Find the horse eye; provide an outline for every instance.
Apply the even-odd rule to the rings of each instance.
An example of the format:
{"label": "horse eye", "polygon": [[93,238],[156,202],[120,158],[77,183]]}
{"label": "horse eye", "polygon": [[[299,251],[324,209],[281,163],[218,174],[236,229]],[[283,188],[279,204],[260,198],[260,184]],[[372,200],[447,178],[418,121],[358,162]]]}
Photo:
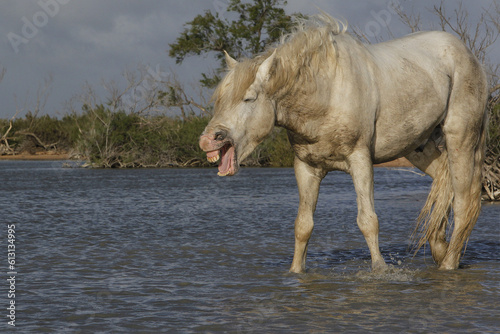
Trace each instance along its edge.
{"label": "horse eye", "polygon": [[213,138],[217,141],[221,141],[225,139],[227,135],[228,134],[223,131],[218,131],[220,132],[215,133],[215,138]]}

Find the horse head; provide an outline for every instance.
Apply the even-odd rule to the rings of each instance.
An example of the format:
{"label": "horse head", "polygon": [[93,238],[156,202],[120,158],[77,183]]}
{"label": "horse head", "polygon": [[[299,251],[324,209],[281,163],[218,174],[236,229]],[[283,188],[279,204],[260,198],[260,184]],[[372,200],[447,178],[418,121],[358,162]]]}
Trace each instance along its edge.
{"label": "horse head", "polygon": [[228,68],[228,72],[215,91],[213,98],[215,102],[213,116],[200,138],[199,144],[201,149],[206,152],[208,161],[215,162],[220,160],[218,176],[234,175],[239,170],[239,165],[272,130],[275,122],[275,104],[266,94],[265,89],[275,57],[275,51],[269,56],[265,57],[261,56],[256,58],[239,62],[232,58],[226,53],[226,60]]}

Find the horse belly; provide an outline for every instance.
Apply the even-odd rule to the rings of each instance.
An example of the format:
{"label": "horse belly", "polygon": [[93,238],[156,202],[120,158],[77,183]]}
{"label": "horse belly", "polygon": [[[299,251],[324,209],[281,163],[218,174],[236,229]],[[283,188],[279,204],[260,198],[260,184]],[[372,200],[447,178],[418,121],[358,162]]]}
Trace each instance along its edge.
{"label": "horse belly", "polygon": [[421,102],[408,109],[401,108],[388,110],[383,114],[379,116],[376,122],[373,144],[373,159],[375,163],[387,162],[406,155],[427,141],[434,130],[444,118],[446,105],[445,99],[438,98],[438,94],[429,94],[427,100],[423,100],[419,99]]}
{"label": "horse belly", "polygon": [[[402,76],[392,82],[397,83],[380,95],[380,108],[376,118],[373,145],[374,161],[378,163],[392,160],[406,155],[428,140],[433,131],[445,117],[450,84],[450,77],[442,73],[433,75],[423,70],[415,70],[409,75]],[[412,77],[411,82],[406,78]]]}
{"label": "horse belly", "polygon": [[436,126],[434,123],[429,126],[416,128],[409,125],[407,126],[402,126],[402,129],[398,131],[391,131],[384,134],[378,134],[374,150],[373,159],[374,163],[381,163],[393,160],[405,156],[409,153],[414,150],[427,141]]}

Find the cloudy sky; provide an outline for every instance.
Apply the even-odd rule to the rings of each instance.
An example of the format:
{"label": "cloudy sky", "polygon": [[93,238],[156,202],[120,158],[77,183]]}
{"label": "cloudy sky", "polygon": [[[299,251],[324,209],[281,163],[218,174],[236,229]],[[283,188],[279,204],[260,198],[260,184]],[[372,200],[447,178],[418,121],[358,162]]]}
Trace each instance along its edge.
{"label": "cloudy sky", "polygon": [[[6,69],[6,73],[0,85],[0,118],[9,118],[13,116],[17,108],[33,109],[37,90],[47,78],[52,77],[50,96],[42,113],[61,116],[66,113],[66,102],[79,93],[86,82],[99,89],[103,81],[115,80],[124,86],[123,71],[132,70],[143,64],[155,69],[159,66],[165,71],[173,71],[187,85],[196,84],[202,72],[207,72],[216,65],[212,57],[189,57],[181,66],[168,56],[168,44],[174,42],[184,28],[183,24],[207,10],[223,14],[229,0],[162,0],[7,0],[0,3],[0,66]],[[306,14],[318,13],[317,6],[334,16],[346,18],[351,26],[357,26],[375,38],[383,35],[387,25],[397,37],[408,32],[389,9],[392,3],[397,2],[406,10],[420,14],[425,26],[437,26],[437,18],[430,13],[430,9],[441,1],[435,0],[374,0],[370,1],[320,0],[289,0],[285,8],[288,13],[300,12]],[[463,1],[470,14],[472,24],[483,10],[490,8],[495,0]],[[500,63],[500,40],[492,47],[491,57],[495,63]],[[450,15],[457,1],[447,0],[446,4],[450,7]]]}

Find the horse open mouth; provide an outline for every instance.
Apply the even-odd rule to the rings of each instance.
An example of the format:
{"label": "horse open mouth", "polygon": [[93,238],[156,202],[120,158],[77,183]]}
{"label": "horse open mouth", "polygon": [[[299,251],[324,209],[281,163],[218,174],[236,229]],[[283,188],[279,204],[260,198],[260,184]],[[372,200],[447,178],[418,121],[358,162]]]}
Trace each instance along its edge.
{"label": "horse open mouth", "polygon": [[227,176],[234,175],[237,171],[237,167],[235,149],[233,145],[228,142],[219,150],[212,151],[207,153],[207,160],[212,163],[214,163],[221,160],[219,164],[218,171],[219,169],[218,176]]}

